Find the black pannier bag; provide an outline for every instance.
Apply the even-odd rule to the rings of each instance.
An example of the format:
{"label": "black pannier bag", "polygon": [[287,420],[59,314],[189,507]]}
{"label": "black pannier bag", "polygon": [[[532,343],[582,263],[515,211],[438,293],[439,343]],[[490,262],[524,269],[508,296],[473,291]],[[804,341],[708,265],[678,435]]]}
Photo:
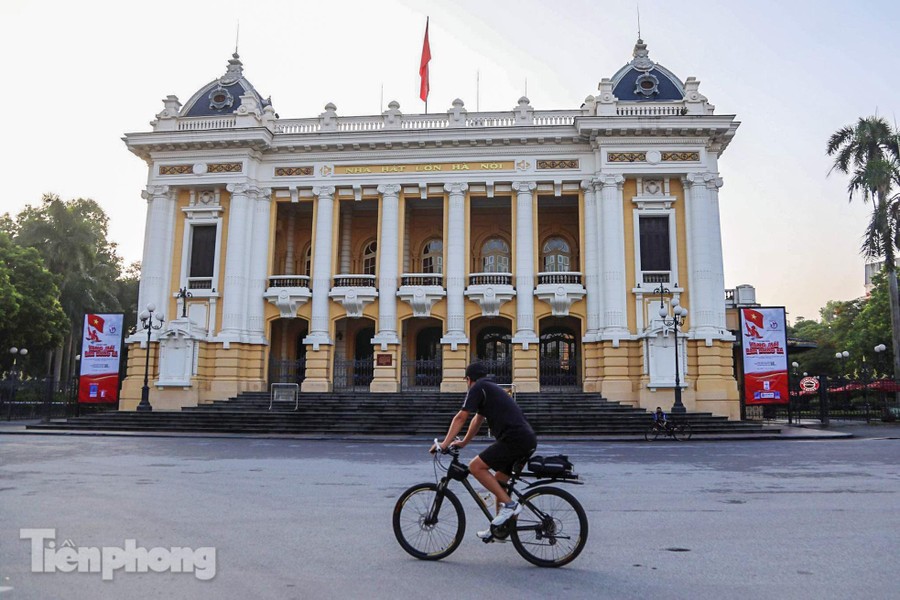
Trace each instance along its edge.
{"label": "black pannier bag", "polygon": [[574,466],[569,460],[567,455],[556,455],[544,457],[539,455],[535,455],[530,458],[528,462],[528,469],[533,473],[540,476],[557,476],[569,474],[573,472]]}

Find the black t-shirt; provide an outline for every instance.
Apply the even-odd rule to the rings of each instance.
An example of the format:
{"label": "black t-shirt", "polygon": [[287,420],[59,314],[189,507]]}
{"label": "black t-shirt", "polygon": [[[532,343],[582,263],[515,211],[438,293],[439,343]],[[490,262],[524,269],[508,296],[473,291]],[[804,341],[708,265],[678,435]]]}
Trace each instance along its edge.
{"label": "black t-shirt", "polygon": [[534,436],[534,432],[525,417],[521,409],[508,393],[503,388],[492,382],[482,378],[475,382],[468,391],[462,409],[482,415],[487,419],[491,432],[497,440],[503,441],[507,437]]}

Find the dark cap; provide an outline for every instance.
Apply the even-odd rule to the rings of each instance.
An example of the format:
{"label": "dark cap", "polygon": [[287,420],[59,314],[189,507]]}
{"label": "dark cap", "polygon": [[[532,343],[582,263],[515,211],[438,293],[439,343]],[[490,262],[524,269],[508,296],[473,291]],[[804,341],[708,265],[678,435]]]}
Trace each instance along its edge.
{"label": "dark cap", "polygon": [[468,378],[473,381],[477,381],[479,379],[488,375],[488,372],[486,368],[482,363],[478,362],[473,362],[466,368],[465,375]]}

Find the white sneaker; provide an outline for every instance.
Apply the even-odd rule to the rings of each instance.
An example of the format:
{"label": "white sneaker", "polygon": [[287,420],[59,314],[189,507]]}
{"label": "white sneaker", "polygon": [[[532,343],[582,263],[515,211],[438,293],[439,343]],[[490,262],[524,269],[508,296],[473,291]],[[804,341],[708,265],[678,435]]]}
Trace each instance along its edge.
{"label": "white sneaker", "polygon": [[509,541],[508,537],[501,538],[495,537],[491,540],[492,533],[490,529],[482,531],[478,531],[476,534],[480,539],[485,541],[489,540],[493,542],[502,543]]}
{"label": "white sneaker", "polygon": [[491,523],[494,526],[499,526],[503,524],[512,517],[518,515],[523,509],[522,505],[512,500],[511,502],[501,505],[501,509],[498,514]]}

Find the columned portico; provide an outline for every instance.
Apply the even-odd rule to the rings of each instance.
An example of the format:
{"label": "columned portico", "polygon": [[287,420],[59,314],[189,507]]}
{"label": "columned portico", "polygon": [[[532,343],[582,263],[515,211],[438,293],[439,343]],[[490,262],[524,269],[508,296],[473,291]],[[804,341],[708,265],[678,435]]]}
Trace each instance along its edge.
{"label": "columned portico", "polygon": [[[399,194],[402,186],[396,184],[378,185],[377,190],[381,197],[380,221],[381,225],[378,244],[379,264],[378,287],[379,293],[378,316],[378,330],[371,342],[382,356],[387,355],[391,357],[390,364],[376,364],[370,388],[373,392],[394,392],[399,390],[398,376],[400,363],[399,340],[397,329],[397,296],[399,272]],[[382,363],[388,362],[382,358]]]}
{"label": "columned portico", "polygon": [[463,378],[467,359],[465,346],[469,341],[466,334],[465,303],[465,265],[468,254],[465,247],[466,233],[466,193],[469,186],[465,183],[447,183],[442,187],[448,195],[447,231],[444,239],[447,247],[446,260],[447,317],[445,333],[440,342],[443,346],[443,357],[444,375],[441,385],[441,391],[449,392],[466,390]]}
{"label": "columned portico", "polygon": [[534,223],[535,203],[533,193],[537,186],[535,182],[513,182],[512,188],[516,195],[515,214],[515,251],[516,323],[516,331],[512,339],[512,344],[520,346],[514,351],[513,362],[513,378],[520,390],[526,392],[539,391],[538,350],[539,339],[535,331],[534,296],[535,286],[534,247]]}
{"label": "columned portico", "polygon": [[172,266],[172,252],[176,207],[174,190],[166,185],[151,185],[141,194],[148,204],[141,275],[138,305],[142,310],[149,304],[154,304],[158,310],[165,311],[168,304],[168,290]]}
{"label": "columned portico", "polygon": [[316,200],[314,249],[312,271],[312,315],[309,334],[302,342],[312,347],[312,351],[307,351],[306,377],[302,384],[302,391],[330,391],[332,383],[329,376],[332,356],[332,343],[329,331],[329,293],[333,276],[332,269],[334,202],[335,186],[319,186],[312,189]]}

